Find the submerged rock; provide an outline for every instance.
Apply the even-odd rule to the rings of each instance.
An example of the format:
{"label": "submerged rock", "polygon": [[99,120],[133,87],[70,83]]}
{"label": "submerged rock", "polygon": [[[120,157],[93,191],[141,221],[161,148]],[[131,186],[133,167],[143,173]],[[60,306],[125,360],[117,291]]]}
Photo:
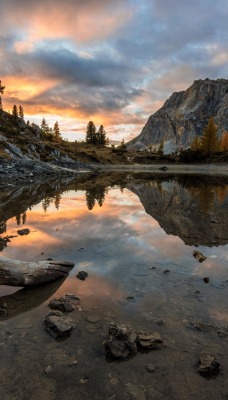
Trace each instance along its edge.
{"label": "submerged rock", "polygon": [[108,339],[104,343],[104,350],[107,357],[114,359],[125,359],[132,355],[137,354],[138,348],[149,349],[147,350],[153,349],[155,350],[160,349],[163,342],[161,338],[159,333],[155,332],[139,332],[139,333],[132,331],[127,327],[123,326],[118,326],[114,324],[109,325],[109,330]]}
{"label": "submerged rock", "polygon": [[88,276],[88,273],[85,271],[79,271],[77,275],[76,276],[77,278],[81,280],[85,280]]}
{"label": "submerged rock", "polygon": [[17,230],[17,233],[22,236],[24,235],[28,235],[30,233],[30,229],[29,228],[25,228],[23,229]]}
{"label": "submerged rock", "polygon": [[207,259],[208,258],[201,253],[201,252],[194,250],[193,252],[193,256],[201,263]]}
{"label": "submerged rock", "polygon": [[63,315],[60,311],[51,311],[50,313],[45,316],[44,322],[46,329],[54,338],[65,338],[69,336],[73,328],[73,323],[72,319],[68,316]]}
{"label": "submerged rock", "polygon": [[153,349],[157,350],[161,349],[161,346],[163,342],[161,338],[159,333],[155,332],[139,332],[138,335],[138,344],[144,349]]}
{"label": "submerged rock", "polygon": [[104,343],[104,349],[106,356],[107,356],[113,359],[125,359],[131,355],[136,354],[137,350],[137,346],[136,342],[137,338],[137,334],[126,327],[121,327],[114,324],[109,325],[109,334],[108,338]]}
{"label": "submerged rock", "polygon": [[198,371],[201,375],[205,376],[209,376],[215,374],[217,374],[219,371],[220,363],[217,361],[216,361],[214,356],[210,353],[206,351],[202,351],[199,358],[199,364]]}
{"label": "submerged rock", "polygon": [[64,296],[58,299],[52,299],[48,305],[51,309],[55,309],[66,312],[71,312],[75,310],[75,304],[79,304],[78,303],[80,300],[81,299],[77,296],[73,294],[65,294]]}

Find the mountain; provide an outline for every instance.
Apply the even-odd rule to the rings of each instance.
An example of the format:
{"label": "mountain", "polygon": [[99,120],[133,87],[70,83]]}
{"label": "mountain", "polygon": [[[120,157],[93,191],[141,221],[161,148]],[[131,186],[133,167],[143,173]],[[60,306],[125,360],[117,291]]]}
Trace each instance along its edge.
{"label": "mountain", "polygon": [[228,225],[226,222],[228,218],[228,188],[227,184],[221,187],[215,183],[209,181],[197,180],[197,178],[185,177],[181,185],[175,180],[170,181],[138,183],[128,184],[126,187],[131,191],[138,196],[146,212],[155,219],[167,234],[177,236],[183,240],[186,245],[205,245],[210,247],[224,245],[228,244]]}
{"label": "mountain", "polygon": [[210,117],[214,117],[215,122],[218,128],[218,134],[220,138],[224,132],[228,130],[228,79],[209,80],[208,78],[204,80],[196,80],[187,90],[173,93],[160,109],[152,115],[149,118],[141,133],[135,138],[126,144],[128,148],[143,149],[150,145],[158,146],[164,139],[164,152],[169,153],[189,147],[196,136],[201,136],[204,128],[208,123]]}

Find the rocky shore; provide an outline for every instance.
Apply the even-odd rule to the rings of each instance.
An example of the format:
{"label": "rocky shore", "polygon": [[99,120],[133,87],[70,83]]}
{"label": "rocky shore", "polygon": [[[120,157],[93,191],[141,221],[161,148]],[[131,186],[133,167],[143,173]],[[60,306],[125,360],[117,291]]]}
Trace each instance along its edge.
{"label": "rocky shore", "polygon": [[1,189],[15,185],[25,185],[35,183],[41,183],[45,180],[67,177],[76,175],[83,172],[89,172],[93,171],[93,168],[81,162],[65,163],[54,164],[31,160],[29,159],[21,160],[23,159],[14,160],[10,160],[0,159],[0,189]]}

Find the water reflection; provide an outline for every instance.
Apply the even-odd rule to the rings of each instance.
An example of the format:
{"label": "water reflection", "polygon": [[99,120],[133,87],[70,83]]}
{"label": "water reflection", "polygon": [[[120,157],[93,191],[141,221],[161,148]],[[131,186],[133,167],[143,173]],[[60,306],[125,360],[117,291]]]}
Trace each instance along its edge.
{"label": "water reflection", "polygon": [[54,282],[30,289],[28,288],[24,288],[13,293],[0,297],[0,321],[6,320],[31,310],[37,307],[42,304],[51,297],[62,284],[66,278],[62,278]]}

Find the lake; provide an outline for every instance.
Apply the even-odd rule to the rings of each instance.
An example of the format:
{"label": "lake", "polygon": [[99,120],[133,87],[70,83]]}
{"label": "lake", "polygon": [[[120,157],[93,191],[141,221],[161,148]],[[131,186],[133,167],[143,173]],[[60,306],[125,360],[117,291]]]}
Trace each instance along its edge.
{"label": "lake", "polygon": [[[32,289],[25,289],[0,286],[0,345],[1,351],[0,374],[1,383],[0,394],[1,399],[13,400],[24,399],[69,400],[73,399],[136,400],[228,399],[228,300],[228,182],[215,177],[171,176],[154,177],[148,174],[114,174],[82,177],[75,181],[52,183],[48,185],[9,188],[0,194],[0,243],[2,256],[25,261],[39,261],[48,259],[72,261],[75,265],[66,280],[62,280]],[[124,361],[112,361],[104,356],[103,343],[106,338],[109,325],[113,323],[130,327],[134,331],[159,332],[164,343],[161,350],[142,351]],[[80,302],[71,314],[75,326],[70,337],[63,341],[55,340],[45,329],[43,319],[50,310],[48,306],[50,299],[62,297],[66,292],[80,296]],[[199,354],[204,350],[211,352],[221,364],[219,374],[209,378],[202,377],[197,371]],[[200,251],[206,258],[201,264],[193,255],[193,251]],[[88,277],[83,282],[75,276],[80,271],[87,271]],[[29,228],[30,234],[22,236],[17,234],[17,229]],[[152,365],[153,372],[149,372],[148,365]],[[3,239],[12,236],[8,241]]]}

